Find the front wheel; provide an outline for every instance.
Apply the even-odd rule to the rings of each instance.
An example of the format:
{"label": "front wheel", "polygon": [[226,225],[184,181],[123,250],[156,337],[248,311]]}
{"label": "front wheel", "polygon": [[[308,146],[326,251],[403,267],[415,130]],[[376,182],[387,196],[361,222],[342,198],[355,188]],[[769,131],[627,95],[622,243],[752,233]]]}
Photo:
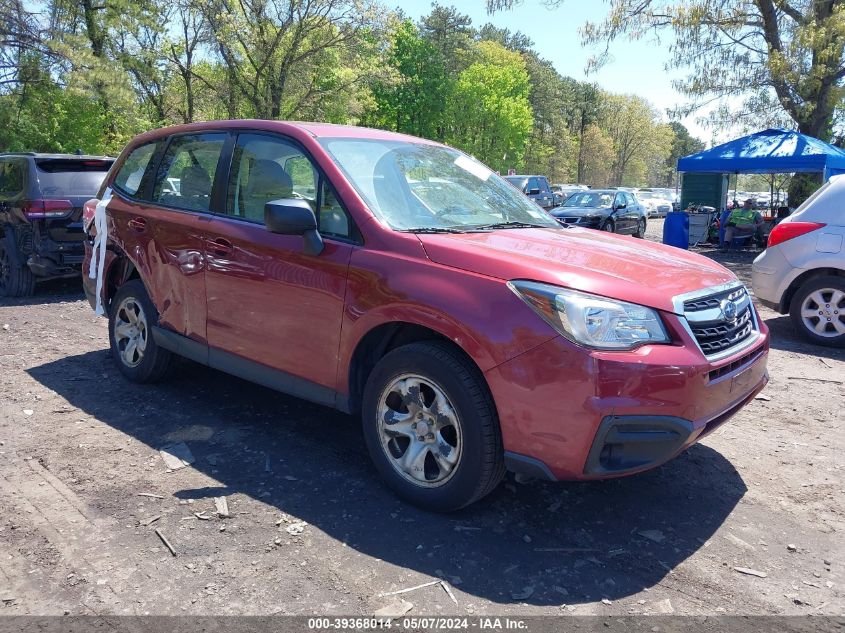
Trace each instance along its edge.
{"label": "front wheel", "polygon": [[422,342],[402,346],[385,355],[374,368],[365,387],[362,410],[363,431],[369,453],[379,473],[393,491],[406,500],[425,509],[442,512],[454,511],[472,503],[492,491],[504,476],[503,450],[497,414],[486,384],[478,369],[456,349],[445,342]]}
{"label": "front wheel", "polygon": [[600,227],[602,231],[604,231],[614,233],[615,231],[615,225],[613,221],[614,220],[609,219]]}
{"label": "front wheel", "polygon": [[132,382],[145,383],[158,381],[167,374],[173,359],[172,353],[158,346],[153,336],[152,328],[158,321],[158,314],[141,281],[134,279],[124,284],[117,292],[111,305],[109,320],[110,345],[112,356],[122,374]]}
{"label": "front wheel", "polygon": [[834,276],[823,276],[808,280],[796,292],[790,304],[790,316],[793,324],[801,336],[812,343],[832,347],[845,347],[845,278]]}

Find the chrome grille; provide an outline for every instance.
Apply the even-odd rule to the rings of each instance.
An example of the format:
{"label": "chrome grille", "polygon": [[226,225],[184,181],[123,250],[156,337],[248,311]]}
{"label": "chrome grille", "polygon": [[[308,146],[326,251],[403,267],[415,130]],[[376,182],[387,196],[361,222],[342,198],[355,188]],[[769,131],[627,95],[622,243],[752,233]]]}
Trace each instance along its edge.
{"label": "chrome grille", "polygon": [[[729,288],[712,294],[687,299],[683,303],[683,311],[689,325],[691,332],[703,353],[709,358],[726,355],[735,348],[741,347],[744,342],[749,341],[758,329],[750,298],[745,286]],[[723,307],[731,308],[726,302],[730,302],[736,307],[736,315],[732,320],[726,316]]]}
{"label": "chrome grille", "polygon": [[733,301],[737,301],[748,294],[743,286],[742,288],[726,291],[712,296],[699,299],[685,301],[683,305],[685,313],[694,312],[715,308],[719,308],[722,300],[727,299]]}
{"label": "chrome grille", "polygon": [[580,222],[581,218],[582,217],[558,217],[557,219],[561,222],[563,222],[569,224],[576,224]]}

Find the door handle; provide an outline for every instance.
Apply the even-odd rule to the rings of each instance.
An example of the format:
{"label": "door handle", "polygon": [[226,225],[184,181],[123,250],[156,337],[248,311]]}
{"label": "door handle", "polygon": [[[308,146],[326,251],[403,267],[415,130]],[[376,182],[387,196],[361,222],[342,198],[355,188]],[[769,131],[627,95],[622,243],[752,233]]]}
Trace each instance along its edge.
{"label": "door handle", "polygon": [[147,227],[147,221],[143,218],[137,217],[129,220],[128,224],[130,228],[137,232],[142,232],[146,231]]}
{"label": "door handle", "polygon": [[223,238],[215,238],[207,241],[207,249],[217,256],[230,256],[234,249],[232,243]]}

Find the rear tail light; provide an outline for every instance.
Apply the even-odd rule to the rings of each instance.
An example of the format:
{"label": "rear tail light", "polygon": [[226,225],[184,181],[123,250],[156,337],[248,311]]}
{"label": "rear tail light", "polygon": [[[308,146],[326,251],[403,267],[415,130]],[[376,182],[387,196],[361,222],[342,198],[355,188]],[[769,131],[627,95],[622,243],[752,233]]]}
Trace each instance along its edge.
{"label": "rear tail light", "polygon": [[73,210],[73,206],[70,200],[58,200],[38,199],[26,201],[22,204],[22,209],[26,217],[31,220],[40,219],[48,219],[63,218],[69,216]]}
{"label": "rear tail light", "polygon": [[822,228],[826,226],[826,223],[806,222],[783,222],[774,227],[769,236],[767,246],[770,247]]}
{"label": "rear tail light", "polygon": [[94,220],[95,211],[99,200],[95,198],[85,202],[83,206],[83,213],[82,217],[83,221],[83,229],[85,233],[88,233],[91,226]]}

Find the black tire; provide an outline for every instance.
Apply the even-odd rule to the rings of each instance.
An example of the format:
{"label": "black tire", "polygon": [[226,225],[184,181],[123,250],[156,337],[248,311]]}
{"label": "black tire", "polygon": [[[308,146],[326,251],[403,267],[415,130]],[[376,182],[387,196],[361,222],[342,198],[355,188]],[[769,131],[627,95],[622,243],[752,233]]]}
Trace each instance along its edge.
{"label": "black tire", "polygon": [[[841,298],[836,305],[826,302],[821,306],[810,296],[819,291],[822,299],[829,301],[837,291],[845,294],[845,278],[838,276],[828,275],[809,279],[797,290],[790,303],[790,315],[793,325],[799,334],[806,340],[812,343],[829,347],[845,348],[845,333],[835,334],[835,329],[832,324],[832,319],[839,319],[839,323],[845,323],[845,297]],[[802,312],[805,301],[818,308],[818,311],[824,313],[816,317],[807,319],[813,325],[823,320],[830,323],[826,328],[828,336],[817,333],[805,322]]]}
{"label": "black tire", "polygon": [[[109,337],[112,356],[120,371],[130,381],[138,383],[153,383],[165,377],[173,362],[173,353],[157,345],[153,336],[152,327],[158,323],[158,314],[141,281],[135,278],[122,285],[115,295],[110,306],[109,325]],[[138,308],[142,311],[136,314],[139,323],[143,319],[143,326],[134,326],[138,333],[138,341],[143,340],[143,349],[140,355],[137,351],[131,355],[138,359],[136,364],[126,360],[127,339],[117,340],[116,324],[131,324],[131,319],[128,315]],[[137,343],[136,349],[141,346]]]}
{"label": "black tire", "polygon": [[608,232],[615,233],[616,231],[615,223],[612,219],[608,219],[601,225],[600,230]]}
{"label": "black tire", "polygon": [[12,256],[7,250],[7,245],[0,239],[0,296],[11,297],[25,297],[34,295],[36,279],[33,273],[26,265],[20,266],[15,264]]}
{"label": "black tire", "polygon": [[638,220],[638,224],[636,232],[634,233],[634,237],[642,239],[645,235],[646,229],[646,221],[643,217]]}
{"label": "black tire", "polygon": [[[451,512],[471,504],[491,492],[503,478],[505,471],[501,434],[497,413],[488,388],[480,372],[463,354],[448,343],[435,341],[408,344],[391,351],[380,360],[369,376],[363,395],[362,418],[364,436],[369,453],[377,469],[387,484],[397,495],[415,505],[435,512]],[[444,483],[431,487],[418,483],[413,483],[395,467],[382,444],[379,417],[380,399],[384,392],[399,378],[410,373],[431,380],[441,388],[456,414],[461,433],[459,458],[450,476]]]}

